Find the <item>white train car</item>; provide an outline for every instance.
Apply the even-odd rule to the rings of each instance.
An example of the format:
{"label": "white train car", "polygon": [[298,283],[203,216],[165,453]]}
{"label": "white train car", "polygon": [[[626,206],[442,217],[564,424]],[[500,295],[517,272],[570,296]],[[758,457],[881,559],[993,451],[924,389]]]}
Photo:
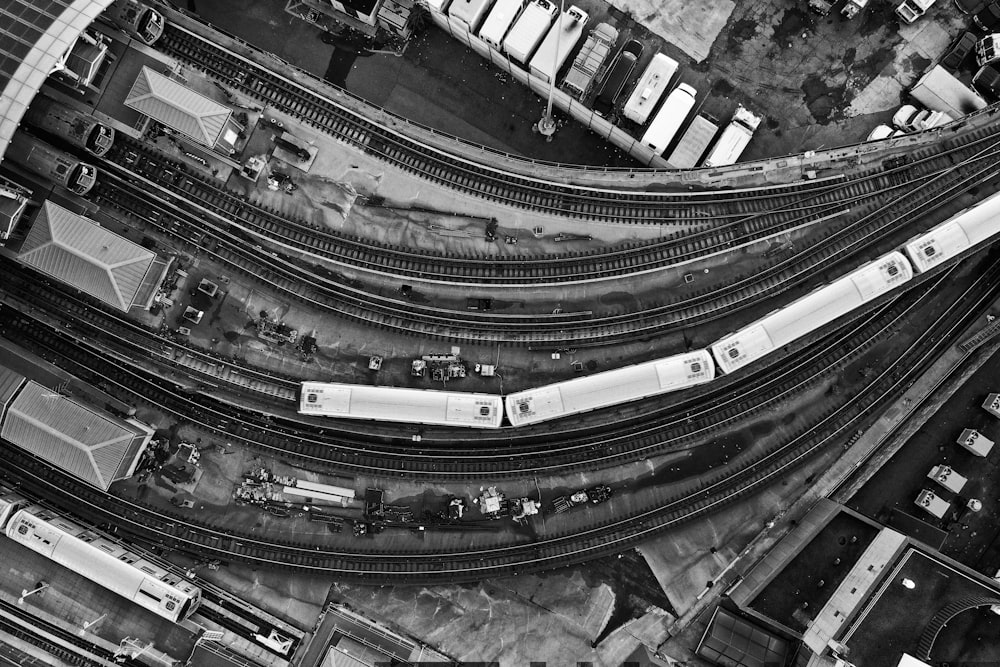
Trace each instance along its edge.
{"label": "white train car", "polygon": [[701,350],[570,380],[512,394],[505,399],[508,419],[514,427],[532,424],[624,403],[651,396],[677,391],[709,382],[715,378],[715,368],[708,350]]}
{"label": "white train car", "polygon": [[904,249],[916,271],[925,272],[941,263],[956,257],[965,251],[997,236],[1000,232],[1000,193],[992,195],[921,235],[915,237],[905,244]]}
{"label": "white train car", "polygon": [[500,396],[487,394],[326,383],[304,382],[301,391],[299,413],[306,415],[450,426],[460,426],[476,428],[499,428],[502,420],[502,400]]}
{"label": "white train car", "polygon": [[901,252],[894,251],[824,286],[736,332],[721,339],[710,347],[721,372],[731,373],[824,326],[860,307],[901,286],[913,278],[913,269]]}
{"label": "white train car", "polygon": [[154,613],[175,622],[184,620],[197,609],[201,601],[201,590],[189,581],[131,553],[120,545],[39,506],[35,505],[17,511],[6,526],[6,534],[9,538]]}

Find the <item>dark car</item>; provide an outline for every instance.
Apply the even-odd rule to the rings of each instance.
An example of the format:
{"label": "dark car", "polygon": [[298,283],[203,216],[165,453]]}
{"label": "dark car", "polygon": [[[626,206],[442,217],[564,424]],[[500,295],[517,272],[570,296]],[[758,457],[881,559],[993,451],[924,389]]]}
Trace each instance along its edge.
{"label": "dark car", "polygon": [[987,3],[986,0],[954,0],[956,7],[962,12],[966,14],[975,14],[982,10]]}
{"label": "dark car", "polygon": [[973,20],[976,25],[982,30],[988,32],[1000,24],[1000,2],[995,0],[990,2],[978,12],[974,15]]}
{"label": "dark car", "polygon": [[636,40],[629,40],[622,47],[611,66],[593,105],[595,111],[604,116],[608,116],[613,112],[615,104],[630,76],[643,50],[642,44]]}
{"label": "dark car", "polygon": [[996,64],[988,64],[979,69],[979,70],[973,78],[972,83],[974,88],[981,94],[989,100],[994,101],[1000,99],[1000,65]]}
{"label": "dark car", "polygon": [[941,59],[940,64],[944,67],[950,70],[957,70],[967,58],[977,42],[977,38],[975,34],[971,32],[965,32],[956,40]]}

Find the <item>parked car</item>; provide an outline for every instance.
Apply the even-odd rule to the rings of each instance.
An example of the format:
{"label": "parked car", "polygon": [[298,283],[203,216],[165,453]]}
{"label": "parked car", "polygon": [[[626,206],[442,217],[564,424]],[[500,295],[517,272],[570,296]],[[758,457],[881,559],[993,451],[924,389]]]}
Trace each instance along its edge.
{"label": "parked car", "polygon": [[984,66],[977,72],[972,81],[973,86],[978,92],[991,101],[995,101],[1000,99],[1000,64],[996,63],[992,63]]}
{"label": "parked car", "polygon": [[941,59],[940,64],[944,67],[950,70],[957,70],[961,66],[977,43],[977,39],[975,34],[971,32],[964,32],[951,46]]}
{"label": "parked car", "polygon": [[906,133],[885,124],[880,124],[873,129],[868,135],[865,141],[876,141],[902,135]]}
{"label": "parked car", "polygon": [[991,31],[1000,24],[1000,1],[994,0],[986,5],[978,12],[973,16],[973,22],[982,30],[987,32]]}
{"label": "parked car", "polygon": [[918,132],[946,124],[954,120],[950,115],[944,112],[920,109],[912,105],[908,104],[903,106],[897,111],[892,120],[893,126],[904,132]]}

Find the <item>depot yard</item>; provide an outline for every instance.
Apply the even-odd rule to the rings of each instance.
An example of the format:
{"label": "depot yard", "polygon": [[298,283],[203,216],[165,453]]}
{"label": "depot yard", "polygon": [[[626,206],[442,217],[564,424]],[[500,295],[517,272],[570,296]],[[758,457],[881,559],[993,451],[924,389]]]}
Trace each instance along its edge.
{"label": "depot yard", "polygon": [[[654,8],[640,0],[620,0],[618,9],[600,0],[581,0],[574,2],[590,15],[588,29],[607,21],[619,30],[619,43],[636,38],[645,48],[631,79],[633,83],[656,52],[662,52],[681,63],[675,81],[692,84],[699,94],[695,109],[726,123],[739,103],[764,118],[742,159],[758,159],[859,142],[878,124],[888,122],[904,99],[905,91],[969,24],[951,3],[940,2],[913,25],[901,25],[889,3],[872,3],[857,17],[848,21],[836,10],[824,18],[808,11],[806,2],[790,6],[783,0],[735,4],[725,0],[703,3],[676,2]],[[317,28],[282,12],[282,3],[255,3],[244,0],[196,0],[198,15],[239,36],[402,116],[469,140],[514,153],[558,162],[614,166],[635,164],[576,123],[566,122],[551,143],[542,142],[532,128],[544,109],[545,102],[435,26],[412,40],[400,58],[383,52],[360,57],[320,42]],[[961,77],[971,80],[968,61]]]}

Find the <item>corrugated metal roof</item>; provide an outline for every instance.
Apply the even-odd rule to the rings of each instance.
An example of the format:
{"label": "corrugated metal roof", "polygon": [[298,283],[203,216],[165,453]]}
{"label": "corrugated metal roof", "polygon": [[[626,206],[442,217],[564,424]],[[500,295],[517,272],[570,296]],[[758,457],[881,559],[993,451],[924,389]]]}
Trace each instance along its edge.
{"label": "corrugated metal roof", "polygon": [[155,260],[156,254],[88,220],[46,200],[30,230],[19,255],[21,261],[51,276],[124,311],[130,310],[146,274]]}
{"label": "corrugated metal roof", "polygon": [[7,412],[0,433],[4,439],[36,455],[55,466],[105,490],[128,469],[139,448],[133,441],[145,437],[138,429],[131,430],[124,424],[102,415],[33,381],[29,381],[16,397]]}
{"label": "corrugated metal roof", "polygon": [[57,62],[73,44],[77,38],[114,0],[5,0],[0,21],[0,158],[2,158],[11,139],[32,99]]}
{"label": "corrugated metal roof", "polygon": [[180,132],[209,147],[215,146],[232,112],[229,108],[149,68],[144,66],[125,101],[125,105],[171,128]]}
{"label": "corrugated metal roof", "polygon": [[3,412],[8,402],[25,381],[24,376],[6,367],[0,366],[0,418],[2,418]]}
{"label": "corrugated metal roof", "polygon": [[773,665],[784,665],[789,644],[783,639],[746,620],[737,616],[718,606],[696,652],[700,656],[720,665],[739,665],[743,667],[769,667]]}

